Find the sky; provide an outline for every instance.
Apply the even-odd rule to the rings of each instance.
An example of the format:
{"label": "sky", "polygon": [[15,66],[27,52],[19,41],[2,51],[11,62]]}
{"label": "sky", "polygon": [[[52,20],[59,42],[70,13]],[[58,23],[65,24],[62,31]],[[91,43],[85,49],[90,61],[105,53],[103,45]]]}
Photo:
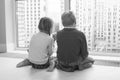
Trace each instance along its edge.
{"label": "sky", "polygon": [[47,4],[47,8],[48,6],[47,11],[47,16],[48,16],[53,19],[54,22],[59,22],[60,13],[61,9],[60,0],[47,0],[49,4]]}

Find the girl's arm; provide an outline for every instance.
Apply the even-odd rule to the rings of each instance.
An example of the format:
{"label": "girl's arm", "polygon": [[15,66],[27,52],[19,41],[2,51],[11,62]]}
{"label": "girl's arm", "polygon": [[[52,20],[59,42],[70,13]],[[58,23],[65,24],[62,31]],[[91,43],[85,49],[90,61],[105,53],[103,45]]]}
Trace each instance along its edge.
{"label": "girl's arm", "polygon": [[53,52],[54,40],[55,39],[51,39],[48,47],[48,56],[50,56],[54,53]]}

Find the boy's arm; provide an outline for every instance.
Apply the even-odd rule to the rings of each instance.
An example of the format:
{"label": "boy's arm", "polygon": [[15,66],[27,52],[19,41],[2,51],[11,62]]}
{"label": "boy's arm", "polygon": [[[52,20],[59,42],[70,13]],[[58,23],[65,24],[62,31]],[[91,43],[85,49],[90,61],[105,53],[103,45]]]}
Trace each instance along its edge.
{"label": "boy's arm", "polygon": [[82,43],[81,49],[82,47],[81,52],[81,54],[84,60],[87,56],[88,58],[88,56],[87,43],[86,38],[84,34],[82,34],[82,38],[83,38],[81,43]]}

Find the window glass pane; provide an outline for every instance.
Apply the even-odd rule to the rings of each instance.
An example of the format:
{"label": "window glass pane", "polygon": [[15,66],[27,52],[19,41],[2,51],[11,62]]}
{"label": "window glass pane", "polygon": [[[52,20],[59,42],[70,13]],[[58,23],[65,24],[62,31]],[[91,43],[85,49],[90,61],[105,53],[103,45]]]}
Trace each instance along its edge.
{"label": "window glass pane", "polygon": [[108,53],[113,53],[120,54],[120,0],[71,0],[70,5],[71,11],[73,11],[76,16],[77,21],[77,25],[76,23],[78,29],[85,33],[87,39],[88,47],[89,51],[95,52]]}
{"label": "window glass pane", "polygon": [[18,48],[27,48],[29,45],[30,40],[33,34],[37,33],[38,31],[38,25],[40,18],[44,16],[48,16],[48,17],[52,18],[55,23],[61,23],[60,20],[61,13],[63,13],[64,9],[64,0],[16,0],[16,16],[17,32],[17,36],[16,41],[17,39],[17,44],[16,44]]}

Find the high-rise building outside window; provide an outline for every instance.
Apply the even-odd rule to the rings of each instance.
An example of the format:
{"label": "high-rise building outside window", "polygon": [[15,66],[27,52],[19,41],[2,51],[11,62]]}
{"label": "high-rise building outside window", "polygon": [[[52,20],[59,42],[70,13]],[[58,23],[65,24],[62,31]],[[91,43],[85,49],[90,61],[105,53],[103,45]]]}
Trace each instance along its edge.
{"label": "high-rise building outside window", "polygon": [[88,46],[88,50],[95,53],[95,52],[104,53],[112,53],[120,55],[120,31],[119,33],[120,29],[120,19],[119,21],[120,15],[120,0],[70,0],[71,2],[70,6],[72,12],[73,11],[76,16],[77,20],[77,28],[83,32],[85,33],[87,40]]}
{"label": "high-rise building outside window", "polygon": [[34,34],[38,32],[38,24],[41,17],[47,16],[51,18],[52,18],[55,23],[61,23],[60,21],[60,17],[64,10],[64,0],[16,0],[16,24],[17,28],[16,31],[17,29],[16,45],[17,48],[27,48],[29,47],[29,43],[31,38]]}
{"label": "high-rise building outside window", "polygon": [[[73,11],[76,17],[76,21],[77,21],[76,25],[78,30],[80,30],[85,33],[87,39],[88,49],[91,53],[95,53],[99,54],[103,53],[104,54],[111,54],[120,55],[120,4],[120,0],[68,0],[71,2],[69,2],[70,4],[68,5],[70,10]],[[16,0],[16,17],[17,31],[16,44],[17,48],[28,48],[30,39],[31,39],[32,35],[38,32],[38,24],[41,17],[46,16],[52,18],[55,23],[59,23],[60,28],[62,29],[61,18],[60,18],[65,9],[64,9],[66,5],[65,4],[64,0]]]}

